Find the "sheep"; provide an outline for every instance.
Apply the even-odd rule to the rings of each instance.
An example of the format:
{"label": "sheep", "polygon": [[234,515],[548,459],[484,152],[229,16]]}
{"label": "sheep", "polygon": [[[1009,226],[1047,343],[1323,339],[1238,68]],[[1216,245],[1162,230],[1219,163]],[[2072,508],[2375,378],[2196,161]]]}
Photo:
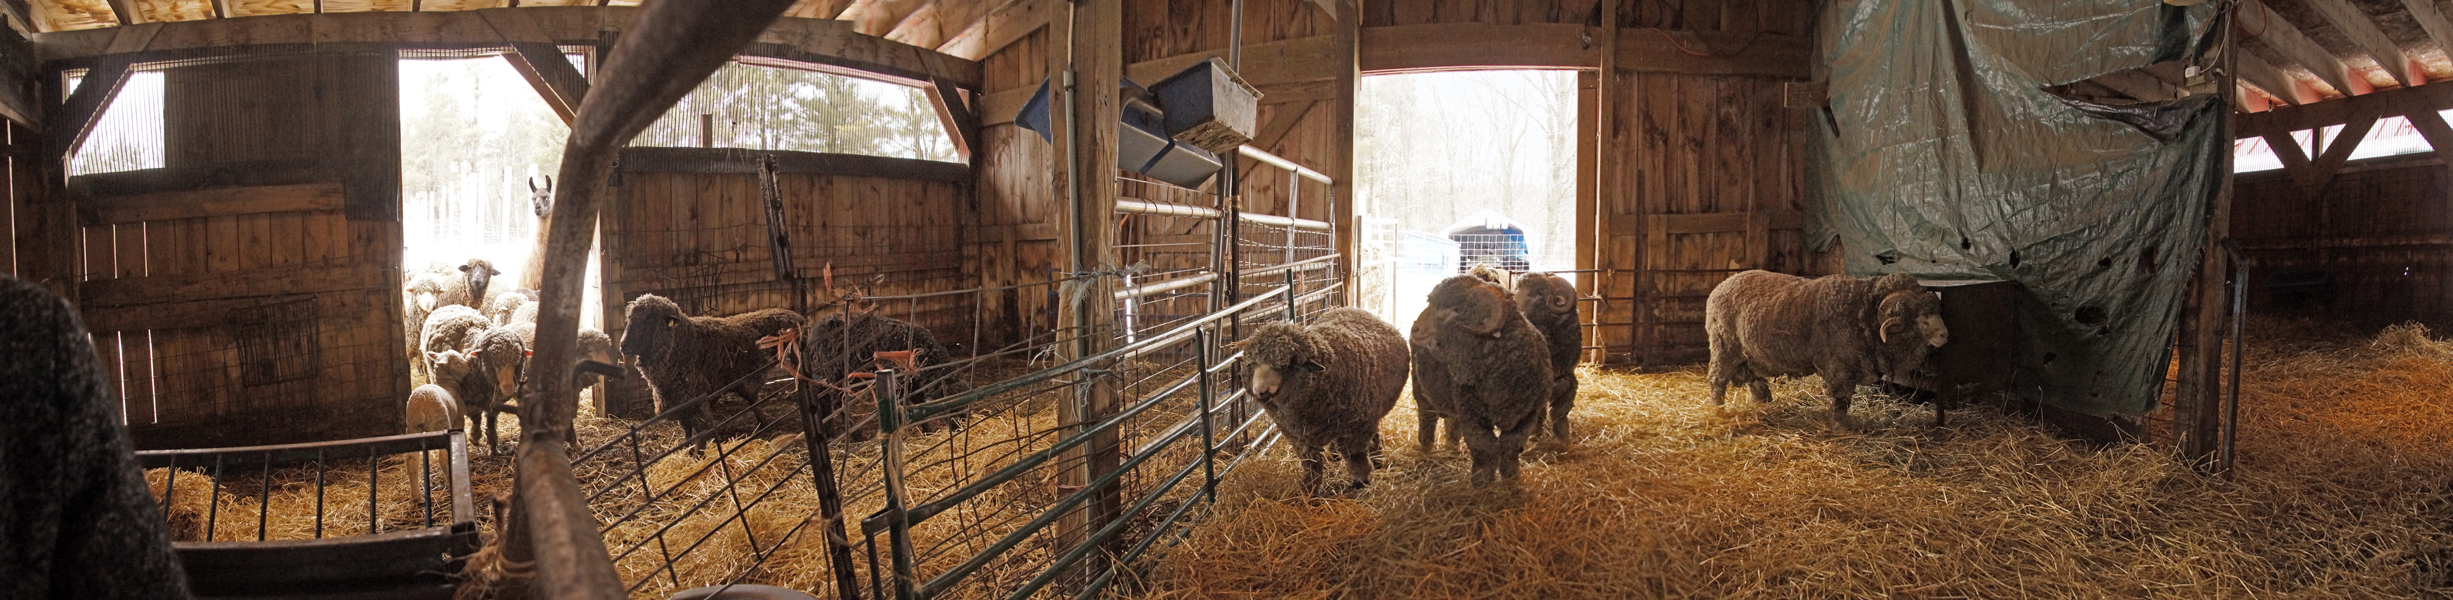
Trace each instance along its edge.
{"label": "sheep", "polygon": [[[436,310],[428,316],[416,338],[418,342],[416,356],[425,357],[428,353],[463,349],[492,327],[492,323],[472,308],[461,305],[449,305]],[[432,360],[423,360],[430,376],[428,383],[442,383],[440,376],[432,376]]]}
{"label": "sheep", "polygon": [[1846,427],[1848,409],[1856,385],[1920,369],[1932,350],[1948,343],[1948,331],[1940,316],[1940,300],[1910,276],[1898,273],[1868,280],[1837,275],[1814,279],[1755,270],[1735,274],[1717,285],[1707,298],[1705,318],[1711,358],[1707,375],[1714,405],[1722,405],[1729,386],[1744,384],[1758,403],[1771,401],[1768,378],[1820,374],[1832,401],[1834,422]]}
{"label": "sheep", "polygon": [[[409,355],[415,357],[423,353],[421,328],[433,312],[444,306],[457,305],[478,309],[487,304],[485,294],[493,276],[501,274],[486,259],[472,259],[456,267],[437,262],[421,270],[407,274],[403,287],[403,313],[404,332],[409,338]],[[429,365],[412,360],[412,385],[421,385],[432,381]]]}
{"label": "sheep", "polygon": [[[621,360],[614,348],[614,343],[604,331],[590,327],[580,327],[577,333],[577,359],[582,360],[591,360],[615,366],[621,365]],[[596,405],[599,416],[609,416],[606,397],[607,387],[604,378],[600,375],[591,381],[588,388],[592,400]]]}
{"label": "sheep", "polygon": [[1367,487],[1379,453],[1378,422],[1392,409],[1405,386],[1410,369],[1407,343],[1398,330],[1367,311],[1349,307],[1330,310],[1308,326],[1273,322],[1232,347],[1243,350],[1253,369],[1249,390],[1284,435],[1295,445],[1305,468],[1303,487],[1309,494],[1323,491],[1322,447],[1333,449],[1345,459],[1353,490]]}
{"label": "sheep", "polygon": [[[635,359],[632,363],[645,378],[661,413],[697,398],[733,391],[753,400],[763,381],[755,377],[773,356],[771,352],[758,348],[758,339],[806,325],[801,315],[785,309],[767,309],[725,317],[694,317],[683,313],[674,302],[648,293],[635,299],[626,309],[626,329],[618,347],[621,354]],[[686,436],[693,438],[710,423],[705,404],[677,414]]]}
{"label": "sheep", "polygon": [[1506,289],[1470,275],[1459,275],[1440,282],[1428,296],[1428,305],[1414,323],[1410,337],[1413,387],[1419,415],[1419,442],[1426,453],[1431,451],[1439,420],[1449,421],[1451,439],[1461,436],[1471,455],[1473,482],[1486,483],[1496,478],[1515,479],[1526,437],[1539,425],[1553,379],[1546,339],[1517,310]]}
{"label": "sheep", "polygon": [[1504,291],[1513,292],[1510,273],[1487,264],[1475,264],[1465,272],[1465,275],[1478,279],[1499,287]]}
{"label": "sheep", "polygon": [[527,289],[514,289],[497,294],[486,300],[481,310],[482,314],[493,320],[499,325],[509,325],[515,323],[534,323],[538,298],[538,291]]}
{"label": "sheep", "polygon": [[1563,278],[1547,273],[1533,273],[1522,276],[1517,282],[1514,299],[1519,312],[1545,337],[1553,377],[1547,430],[1553,440],[1564,444],[1571,440],[1568,415],[1573,406],[1578,385],[1574,370],[1583,347],[1582,326],[1577,309],[1579,295],[1572,284]]}
{"label": "sheep", "polygon": [[460,421],[458,402],[449,391],[438,385],[426,384],[413,390],[406,404],[406,433],[417,433],[448,430]]}
{"label": "sheep", "polygon": [[6,490],[6,509],[0,511],[0,530],[6,530],[7,560],[0,563],[0,596],[23,598],[188,598],[189,592],[181,561],[173,552],[168,521],[149,488],[120,415],[113,374],[105,372],[76,309],[65,300],[36,284],[0,275],[0,404],[8,408],[0,427],[7,460],[0,460],[0,490]]}
{"label": "sheep", "polygon": [[[855,373],[874,373],[870,367],[879,353],[911,351],[911,365],[901,365],[899,386],[907,395],[901,400],[906,405],[938,399],[957,391],[949,369],[928,369],[951,360],[951,354],[927,329],[911,323],[862,311],[847,309],[824,315],[809,323],[801,337],[804,375],[816,381],[839,387],[848,387]],[[843,435],[851,425],[848,418],[826,415],[833,420],[834,434]],[[874,410],[874,396],[863,395],[866,409]],[[923,423],[923,431],[933,430],[933,424]],[[839,410],[840,416],[853,413]]]}
{"label": "sheep", "polygon": [[499,414],[516,394],[521,383],[528,351],[517,334],[506,329],[494,329],[486,331],[463,349],[428,352],[427,357],[433,364],[438,384],[459,401],[463,415],[473,422],[469,430],[473,438],[482,426],[488,448],[497,454],[503,453],[496,427]]}

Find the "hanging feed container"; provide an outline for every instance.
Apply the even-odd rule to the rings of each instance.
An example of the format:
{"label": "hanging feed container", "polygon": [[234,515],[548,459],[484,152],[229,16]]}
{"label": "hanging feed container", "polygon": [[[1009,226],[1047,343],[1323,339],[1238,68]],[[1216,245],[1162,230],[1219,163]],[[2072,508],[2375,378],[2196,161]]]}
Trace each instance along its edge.
{"label": "hanging feed container", "polygon": [[1256,130],[1259,91],[1241,79],[1223,60],[1214,57],[1161,80],[1152,87],[1166,113],[1166,131],[1171,138],[1219,154],[1229,153],[1234,147],[1249,143]]}
{"label": "hanging feed container", "polygon": [[1120,120],[1117,130],[1117,168],[1124,172],[1141,173],[1165,152],[1169,142],[1164,135],[1164,115],[1159,108],[1148,101],[1150,94],[1129,80],[1124,80],[1120,88]]}
{"label": "hanging feed container", "polygon": [[1217,156],[1197,146],[1179,142],[1171,142],[1158,157],[1144,172],[1148,176],[1186,189],[1197,188],[1223,167],[1222,163]]}

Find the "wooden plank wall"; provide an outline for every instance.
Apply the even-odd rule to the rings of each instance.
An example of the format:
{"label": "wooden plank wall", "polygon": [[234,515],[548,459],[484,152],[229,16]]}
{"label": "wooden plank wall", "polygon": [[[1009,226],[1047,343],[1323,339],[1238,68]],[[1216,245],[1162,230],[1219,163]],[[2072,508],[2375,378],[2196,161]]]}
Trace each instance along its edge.
{"label": "wooden plank wall", "polygon": [[398,207],[398,65],[390,56],[321,56],[307,58],[171,68],[165,73],[165,168],[83,176],[68,182],[81,227],[81,307],[104,361],[116,367],[132,433],[140,448],[204,447],[303,442],[398,433],[408,387],[399,297],[401,242]]}
{"label": "wooden plank wall", "polygon": [[[1058,241],[1064,214],[1051,174],[1054,168],[1048,142],[1011,122],[1011,114],[983,115],[980,133],[983,149],[975,154],[976,220],[968,237],[966,260],[977,264],[978,287],[993,288],[1052,281],[1066,265]],[[982,95],[997,93],[1028,95],[1045,81],[1049,53],[1047,31],[1042,28],[982,60]],[[996,327],[990,334],[1001,346],[1055,329],[1055,304],[1048,296],[1048,285],[1000,291],[981,308],[983,321]]]}
{"label": "wooden plank wall", "polygon": [[[2453,196],[2453,174],[2430,156],[2386,158],[2344,169],[2318,195],[2309,198],[2282,170],[2241,175],[2236,180],[2231,236],[2257,263],[2250,276],[2250,311],[2259,313],[2316,314],[2374,325],[2415,319],[2442,325],[2453,322],[2453,245],[2453,207],[2445,199]],[[2331,297],[2285,307],[2266,286],[2276,272],[2326,270],[2334,280]]]}
{"label": "wooden plank wall", "polygon": [[[605,211],[603,275],[607,331],[619,339],[628,302],[645,293],[668,297],[692,315],[729,315],[769,308],[794,308],[791,284],[776,279],[757,174],[736,173],[623,172],[614,203]],[[895,295],[970,289],[980,280],[975,263],[965,260],[965,224],[975,219],[963,185],[948,182],[786,172],[777,176],[787,215],[794,264],[798,276],[810,281],[812,307],[834,299],[818,282],[830,264],[836,285],[845,291],[882,275],[874,294]],[[973,344],[975,298],[958,295],[880,305],[881,314],[915,321],[950,346]]]}

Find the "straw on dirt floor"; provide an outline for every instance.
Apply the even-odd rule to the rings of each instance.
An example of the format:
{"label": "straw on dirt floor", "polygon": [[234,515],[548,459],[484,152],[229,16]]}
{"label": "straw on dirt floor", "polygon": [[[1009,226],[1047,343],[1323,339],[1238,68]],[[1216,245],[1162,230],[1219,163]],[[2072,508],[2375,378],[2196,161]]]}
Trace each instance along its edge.
{"label": "straw on dirt floor", "polygon": [[1880,398],[1858,404],[1856,430],[1829,425],[1828,404],[1811,381],[1781,382],[1771,405],[1739,400],[1715,410],[1698,367],[1661,375],[1585,370],[1574,447],[1537,446],[1518,486],[1476,487],[1465,482],[1465,458],[1457,453],[1421,454],[1414,446],[1409,401],[1382,424],[1394,456],[1370,489],[1347,497],[1304,501],[1296,490],[1300,469],[1280,451],[1229,481],[1216,512],[1158,562],[1137,589],[1152,598],[1247,598],[1996,597],[2410,597],[2453,593],[2453,343],[2406,325],[2367,340],[2296,338],[2274,342],[2259,334],[2306,325],[2260,323],[2247,356],[2237,479],[2206,477],[2151,444],[2096,447],[2060,439],[2022,420],[1988,409],[1963,410],[1946,429],[1930,429],[1930,409]]}

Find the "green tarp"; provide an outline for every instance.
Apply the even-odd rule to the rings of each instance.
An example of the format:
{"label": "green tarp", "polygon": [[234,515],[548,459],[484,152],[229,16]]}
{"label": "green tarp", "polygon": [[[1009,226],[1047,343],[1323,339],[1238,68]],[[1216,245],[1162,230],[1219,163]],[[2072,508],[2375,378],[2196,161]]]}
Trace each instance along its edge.
{"label": "green tarp", "polygon": [[[1849,273],[1860,277],[1902,271],[1932,282],[2007,280],[2023,287],[2012,375],[2014,393],[2061,408],[2102,416],[2138,417],[2154,409],[2184,294],[2204,243],[2209,209],[2223,181],[2227,106],[2210,96],[2115,109],[2066,101],[2045,89],[2169,60],[2193,60],[2214,16],[2213,4],[2184,8],[2138,0],[1861,0],[1826,4],[1818,38],[1829,72],[1829,109],[1815,124],[1808,173],[1818,201],[1809,203],[1809,244],[1819,251],[1839,241]],[[2168,141],[2157,139],[2140,121],[2164,123]]]}

